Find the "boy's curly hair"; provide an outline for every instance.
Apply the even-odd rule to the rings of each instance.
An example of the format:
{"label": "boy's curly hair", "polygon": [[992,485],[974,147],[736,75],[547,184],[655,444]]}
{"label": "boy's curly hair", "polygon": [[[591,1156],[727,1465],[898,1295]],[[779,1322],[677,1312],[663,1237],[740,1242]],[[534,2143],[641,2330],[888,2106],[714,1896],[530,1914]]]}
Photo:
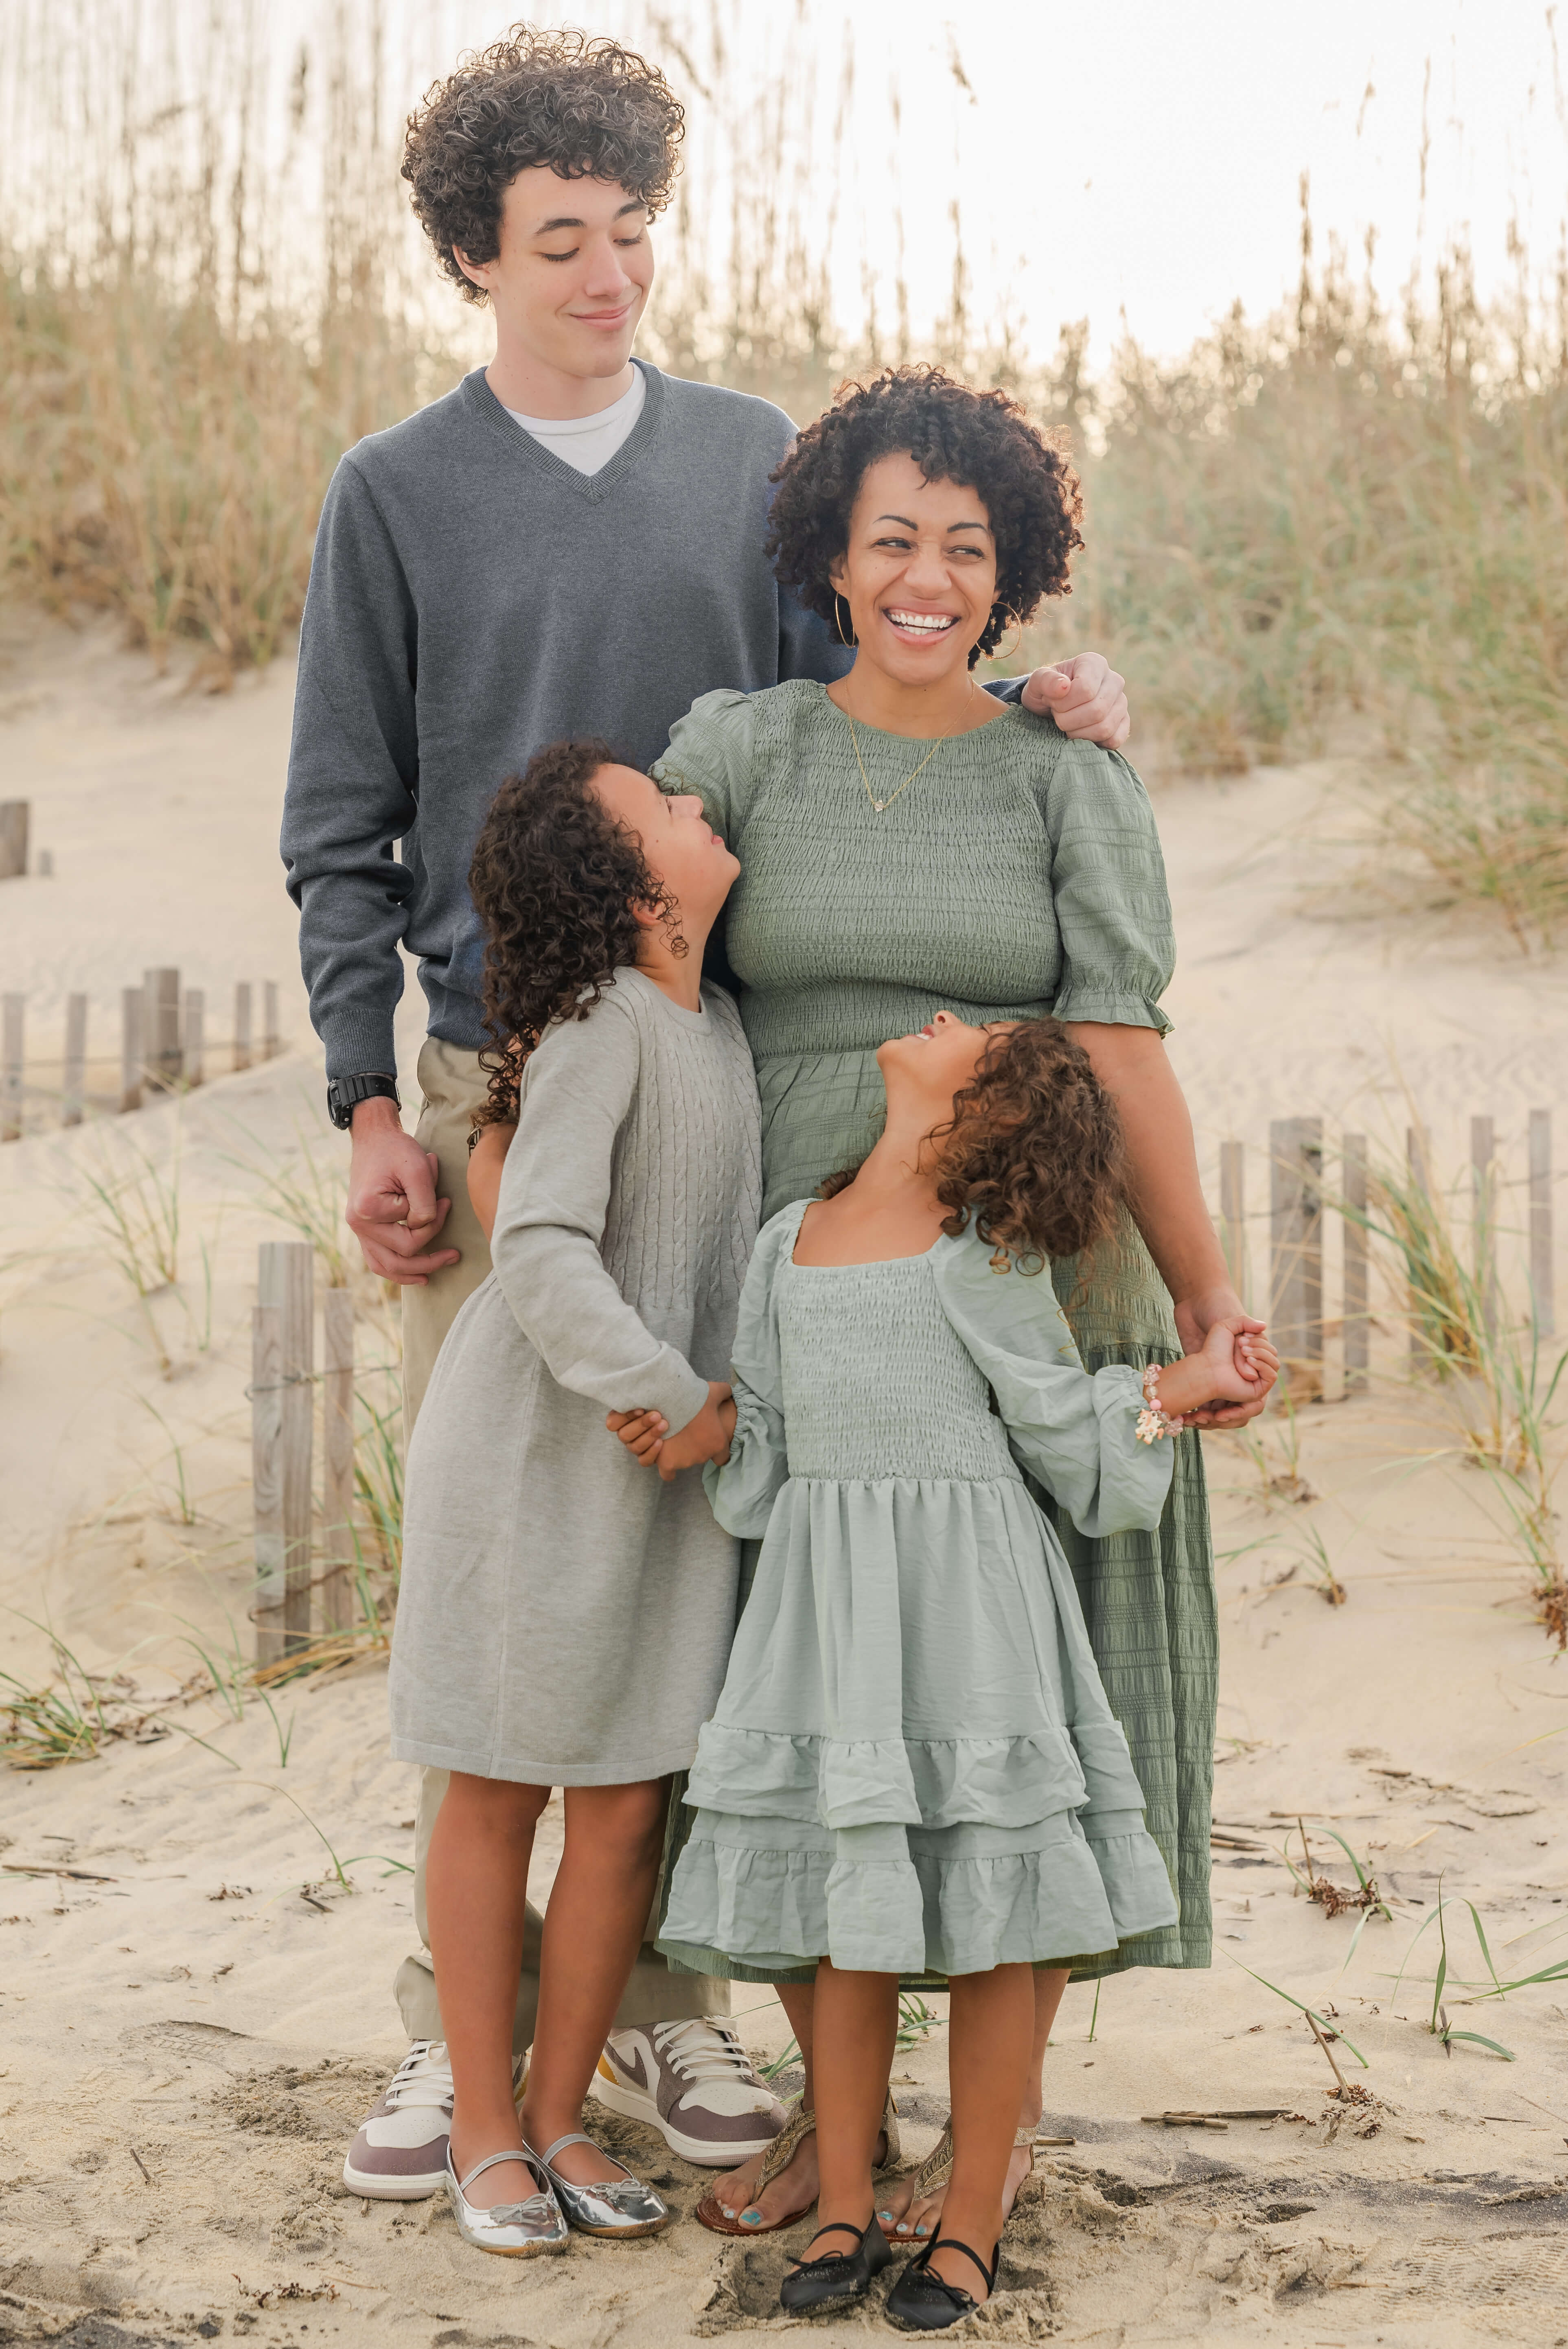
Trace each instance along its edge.
{"label": "boy's curly hair", "polygon": [[[1038,1273],[1051,1258],[1079,1256],[1116,1235],[1127,1180],[1124,1139],[1114,1101],[1097,1080],[1087,1054],[1054,1019],[1038,1019],[997,1030],[985,1044],[970,1083],[954,1096],[952,1119],[934,1131],[938,1198],[950,1211],[940,1229],[957,1237],[973,1223],[981,1238],[1011,1257],[1020,1272]],[[825,1181],[819,1195],[831,1198],[854,1181],[856,1170],[847,1170]]]}
{"label": "boy's curly hair", "polygon": [[838,600],[828,575],[846,552],[852,511],[866,471],[884,456],[908,452],[929,479],[972,488],[986,508],[997,557],[996,596],[988,623],[970,657],[970,666],[996,647],[1012,619],[1026,624],[1044,596],[1068,594],[1070,557],[1083,545],[1081,487],[1057,437],[1031,423],[1020,404],[1002,389],[972,390],[939,367],[922,365],[886,370],[868,383],[849,379],[838,388],[832,406],[803,432],[770,478],[776,485],[766,545],[779,579],[833,626]]}
{"label": "boy's curly hair", "polygon": [[463,273],[455,250],[480,264],[497,258],[503,198],[507,187],[522,170],[545,164],[566,179],[591,178],[621,186],[656,214],[668,202],[684,129],[684,110],[657,67],[608,37],[590,38],[579,31],[536,29],[523,22],[484,51],[464,57],[452,75],[432,85],[407,123],[401,176],[410,183],[413,207],[446,273],[467,300],[483,304],[489,296]]}
{"label": "boy's curly hair", "polygon": [[[516,1120],[522,1066],[552,1022],[587,1018],[618,966],[636,965],[639,933],[633,908],[654,909],[668,925],[675,920],[675,901],[649,868],[637,838],[614,818],[592,789],[593,777],[607,765],[620,763],[606,741],[588,739],[552,743],[535,753],[524,771],[503,781],[480,833],[470,872],[470,890],[486,934],[483,984],[483,1022],[493,1042],[480,1056],[488,1076],[488,1101],[476,1120],[476,1128]],[[674,936],[672,950],[685,952],[685,941]]]}

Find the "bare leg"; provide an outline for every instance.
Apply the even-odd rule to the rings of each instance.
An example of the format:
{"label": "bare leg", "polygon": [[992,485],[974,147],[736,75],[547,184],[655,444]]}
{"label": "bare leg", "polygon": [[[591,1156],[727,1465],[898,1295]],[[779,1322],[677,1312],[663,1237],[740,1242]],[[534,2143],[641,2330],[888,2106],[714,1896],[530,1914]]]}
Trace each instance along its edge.
{"label": "bare leg", "polygon": [[[872,2172],[897,2034],[897,1976],[836,1970],[826,1957],[819,1962],[815,2022],[817,2143],[821,2181],[818,2206],[819,2226],[841,2221],[862,2235],[872,2219]],[[825,2240],[820,2255],[841,2256],[851,2248],[846,2235],[837,2232]]]}
{"label": "bare leg", "polygon": [[[1032,1968],[1012,1963],[984,1973],[955,1978],[951,1982],[950,2044],[954,2167],[941,2214],[940,2236],[965,2243],[987,2261],[1004,2224],[1006,2182],[1021,2104],[1030,2083],[1031,2045],[1035,2022]],[[955,2251],[945,2251],[940,2239],[929,2262],[932,2271],[981,2301],[988,2295],[985,2282],[972,2261]]]}
{"label": "bare leg", "polygon": [[[523,2145],[522,2132],[513,2098],[513,2020],[522,1954],[528,1868],[536,1823],[547,1802],[551,1789],[453,1773],[435,1826],[426,1863],[430,1940],[455,2094],[451,2136],[452,2163],[459,2178],[491,2154]],[[523,2165],[507,2163],[483,2174],[471,2199],[483,2207],[518,2201],[536,2191],[536,2183]]]}
{"label": "bare leg", "polygon": [[[1033,2020],[1030,2060],[1017,2126],[1038,2127],[1043,2106],[1042,2071],[1049,2037],[1069,1977],[1067,1969],[1035,1969],[1033,1972]],[[935,2232],[943,2210],[944,2188],[912,2207],[909,2178],[892,2185],[884,2194],[878,2217],[892,2240],[922,2240]],[[1004,2216],[1011,2211],[1012,2201],[1031,2166],[1028,2148],[1013,2148],[1010,2155],[1004,2193]],[[950,2079],[956,2111],[959,2052],[955,2037],[950,2044]]]}
{"label": "bare leg", "polygon": [[[521,2121],[527,2142],[541,2153],[560,2136],[581,2130],[583,2100],[632,1969],[647,1922],[662,1847],[670,1784],[665,1780],[622,1785],[566,1788],[565,1851],[545,1912],[537,2024]],[[556,2166],[570,2182],[587,2185],[607,2176],[606,2159],[588,2146],[566,2147]]]}

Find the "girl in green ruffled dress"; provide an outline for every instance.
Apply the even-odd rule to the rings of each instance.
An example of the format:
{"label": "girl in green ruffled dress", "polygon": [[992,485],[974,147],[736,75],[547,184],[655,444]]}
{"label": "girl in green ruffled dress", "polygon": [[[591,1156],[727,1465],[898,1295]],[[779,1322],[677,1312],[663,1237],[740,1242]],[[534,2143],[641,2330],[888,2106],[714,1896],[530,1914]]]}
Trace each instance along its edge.
{"label": "girl in green ruffled dress", "polygon": [[[762,1233],[742,1297],[723,1458],[704,1471],[719,1523],[763,1547],[714,1717],[703,1727],[685,1799],[696,1814],[672,1881],[662,1938],[774,1971],[817,1962],[815,2058],[821,2251],[792,2265],[781,2296],[792,2311],[859,2297],[892,2251],[873,2214],[873,2161],[895,2044],[898,1977],[931,1970],[950,1981],[953,2172],[937,2238],[912,2260],[889,2297],[888,2314],[915,2329],[945,2329],[988,2295],[1033,2027],[1033,1966],[1060,1967],[1170,1925],[1179,1908],[1120,1728],[1106,1702],[1067,1560],[1025,1477],[1033,1477],[1091,1538],[1158,1524],[1171,1478],[1171,1433],[1189,1410],[1260,1394],[1278,1364],[1266,1339],[1216,1327],[1199,1353],[1167,1367],[1083,1369],[1046,1267],[1115,1239],[1123,1184],[1116,1114],[1084,1052],[1053,1019],[977,1028],[946,1012],[878,1050],[888,1122],[859,1171],[775,1216]],[[659,1461],[662,1422],[637,1413],[618,1432],[642,1459]]]}

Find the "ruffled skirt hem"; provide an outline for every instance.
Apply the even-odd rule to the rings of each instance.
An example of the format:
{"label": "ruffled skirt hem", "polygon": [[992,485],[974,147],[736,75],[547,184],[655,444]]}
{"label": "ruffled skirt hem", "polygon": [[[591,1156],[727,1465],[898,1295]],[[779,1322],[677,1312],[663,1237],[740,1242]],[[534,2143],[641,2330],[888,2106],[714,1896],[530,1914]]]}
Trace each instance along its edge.
{"label": "ruffled skirt hem", "polygon": [[1070,1812],[1039,1823],[1023,1836],[990,1829],[908,1831],[903,1826],[869,1826],[836,1833],[786,1819],[767,1820],[699,1810],[675,1871],[659,1945],[679,1960],[691,1950],[715,1950],[749,1967],[781,1972],[827,1955],[839,1969],[912,1975],[983,1972],[1006,1963],[1063,1963],[1115,1951],[1124,1941],[1173,1924],[1179,1912],[1164,1861],[1141,1823],[1096,1837]]}

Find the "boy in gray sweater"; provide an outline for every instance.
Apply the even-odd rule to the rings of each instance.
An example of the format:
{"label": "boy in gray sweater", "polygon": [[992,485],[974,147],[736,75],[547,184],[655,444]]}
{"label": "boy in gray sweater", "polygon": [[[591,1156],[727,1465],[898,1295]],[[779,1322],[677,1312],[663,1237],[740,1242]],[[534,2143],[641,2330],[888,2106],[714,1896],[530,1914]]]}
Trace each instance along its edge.
{"label": "boy in gray sweater", "polygon": [[[493,307],[497,356],[443,398],[344,456],[325,500],[306,601],[282,843],[334,1121],[351,1133],[348,1218],[372,1270],[402,1285],[406,1423],[410,1427],[442,1336],[490,1264],[464,1182],[467,1138],[481,1101],[480,936],[465,878],[481,821],[499,783],[545,741],[594,732],[647,767],[700,694],[841,675],[849,655],[775,583],[762,552],[770,474],[794,436],[791,421],[769,402],[667,376],[630,352],[654,274],[650,230],[677,170],[683,112],[659,71],[611,41],[523,27],[439,83],[410,122],[403,173],[441,266],[464,297]],[[783,2117],[728,2024],[729,1984],[668,1971],[651,1948],[644,1951],[600,2065],[599,2094],[722,2168],[763,2149]],[[358,2194],[410,2199],[440,2190],[452,2095],[427,1946],[400,1968],[396,1993],[413,2045],[350,2148],[344,2179]],[[1096,655],[1008,684],[1071,734],[1116,746],[1128,731],[1122,680]],[[412,1137],[401,1126],[392,1037],[403,949],[416,957],[431,1014],[418,1068],[423,1111]],[[415,1911],[424,1943],[423,1858],[446,1777],[426,1771],[419,1805]],[[532,2037],[538,1935],[532,1914],[514,2033],[519,2056]]]}

